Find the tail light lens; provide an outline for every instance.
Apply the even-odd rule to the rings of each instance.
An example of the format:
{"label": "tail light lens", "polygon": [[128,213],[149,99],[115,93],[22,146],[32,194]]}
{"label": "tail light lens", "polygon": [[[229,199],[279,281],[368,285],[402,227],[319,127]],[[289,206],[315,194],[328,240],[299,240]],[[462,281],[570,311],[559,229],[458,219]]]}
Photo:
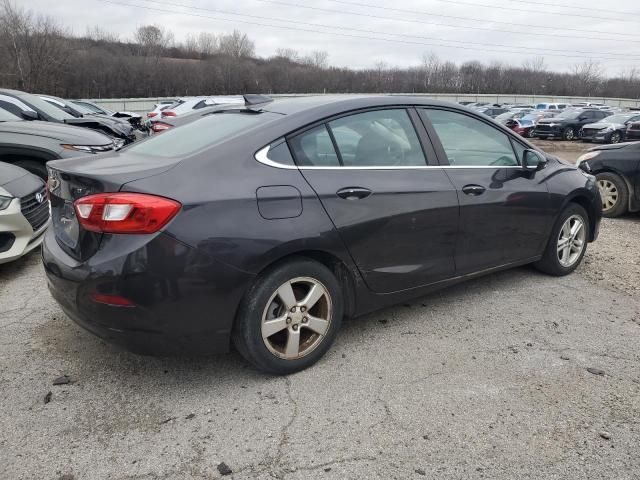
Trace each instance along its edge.
{"label": "tail light lens", "polygon": [[105,193],[87,196],[77,200],[74,204],[78,220],[84,229],[95,232],[104,233],[131,234],[148,234],[157,232],[162,228],[177,214],[181,207],[179,202],[163,197],[146,194],[119,192],[121,193]]}
{"label": "tail light lens", "polygon": [[147,113],[147,117],[150,118],[156,117],[158,114],[158,112],[152,112],[154,111]]}
{"label": "tail light lens", "polygon": [[162,111],[161,116],[164,117],[173,117],[177,116],[175,112],[170,110],[168,111]]}
{"label": "tail light lens", "polygon": [[153,124],[151,128],[154,133],[159,133],[168,129],[172,128],[172,125],[160,122],[157,122]]}

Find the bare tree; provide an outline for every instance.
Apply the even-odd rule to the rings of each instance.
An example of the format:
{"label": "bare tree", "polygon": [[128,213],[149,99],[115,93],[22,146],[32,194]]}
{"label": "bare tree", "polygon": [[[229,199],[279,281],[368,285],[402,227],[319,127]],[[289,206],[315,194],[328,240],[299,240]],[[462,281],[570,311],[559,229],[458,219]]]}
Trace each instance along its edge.
{"label": "bare tree", "polygon": [[15,75],[17,88],[29,90],[55,87],[68,57],[67,42],[65,38],[69,34],[50,17],[37,16],[4,0],[0,7],[0,42],[7,53]]}
{"label": "bare tree", "polygon": [[255,45],[253,41],[249,39],[247,35],[235,29],[231,34],[221,36],[219,40],[219,51],[221,54],[236,58],[247,57],[251,57],[255,55]]}
{"label": "bare tree", "polygon": [[545,71],[547,69],[544,57],[539,56],[537,57],[533,57],[525,60],[522,65],[525,70],[536,73]]}

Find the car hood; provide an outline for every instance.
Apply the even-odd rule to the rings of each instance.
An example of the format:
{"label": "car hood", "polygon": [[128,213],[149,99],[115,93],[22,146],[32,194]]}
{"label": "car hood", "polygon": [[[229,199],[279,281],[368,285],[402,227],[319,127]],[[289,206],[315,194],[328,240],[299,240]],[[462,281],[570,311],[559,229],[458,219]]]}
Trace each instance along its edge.
{"label": "car hood", "polygon": [[65,119],[65,123],[71,125],[83,126],[84,127],[89,128],[101,126],[109,130],[115,136],[121,137],[123,136],[127,137],[133,134],[133,127],[128,122],[109,116],[88,115],[88,116],[80,118]]}
{"label": "car hood", "polygon": [[0,162],[0,187],[4,187],[4,186],[13,182],[18,179],[30,174],[25,170],[17,166],[2,162]]}
{"label": "car hood", "polygon": [[540,119],[537,124],[559,124],[566,123],[570,122],[570,120],[558,118],[555,118],[551,117],[553,118],[548,118]]}
{"label": "car hood", "polygon": [[60,141],[61,143],[79,145],[103,145],[112,143],[112,140],[104,134],[84,128],[68,125],[62,123],[39,121],[16,121],[14,122],[4,122],[0,123],[0,132],[31,135],[49,138]]}
{"label": "car hood", "polygon": [[600,122],[593,123],[585,125],[584,126],[583,128],[588,129],[597,129],[599,130],[604,129],[610,127],[614,129],[621,129],[626,128],[624,124],[608,122],[604,121],[600,121]]}

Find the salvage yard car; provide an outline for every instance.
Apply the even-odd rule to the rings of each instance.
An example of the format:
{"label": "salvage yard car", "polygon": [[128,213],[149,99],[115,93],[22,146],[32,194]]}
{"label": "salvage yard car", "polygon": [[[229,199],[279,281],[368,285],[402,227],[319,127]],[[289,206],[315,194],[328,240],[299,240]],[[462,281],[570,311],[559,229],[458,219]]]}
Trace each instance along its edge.
{"label": "salvage yard car", "polygon": [[0,162],[10,163],[23,168],[43,179],[47,178],[46,163],[50,160],[96,154],[112,151],[116,148],[113,139],[96,131],[52,122],[32,121],[26,121],[5,110],[0,107]]}
{"label": "salvage yard car", "polygon": [[620,113],[606,117],[598,122],[584,125],[580,131],[580,139],[586,142],[588,141],[600,143],[608,143],[615,144],[624,141],[627,130],[627,126],[635,122],[640,122],[640,112],[629,112],[625,113]]}
{"label": "salvage yard car", "polygon": [[596,176],[603,206],[603,215],[609,217],[617,217],[629,212],[635,212],[640,211],[640,142],[601,146],[593,148],[579,158],[577,164],[581,169]]}
{"label": "salvage yard car", "polygon": [[0,264],[17,259],[40,246],[50,219],[50,214],[44,182],[40,178],[17,166],[0,162]]}
{"label": "salvage yard car", "polygon": [[98,118],[77,118],[57,106],[55,106],[35,95],[14,90],[2,89],[0,93],[0,107],[26,120],[35,120],[72,125],[98,131],[110,136],[116,143],[117,148],[132,142],[136,139],[132,126],[125,122],[111,118],[106,119]]}
{"label": "salvage yard car", "polygon": [[42,257],[51,293],[71,319],[100,337],[134,351],[148,353],[208,353],[228,351],[231,340],[242,355],[256,368],[275,374],[287,374],[307,368],[324,356],[334,340],[344,317],[358,316],[481,275],[532,262],[542,272],[557,276],[570,274],[580,263],[589,243],[597,238],[602,206],[594,176],[541,152],[514,133],[485,116],[461,106],[418,97],[388,96],[323,96],[283,100],[270,105],[268,97],[246,95],[244,106],[223,110],[105,156],[51,162],[48,167],[53,223],[44,240]]}
{"label": "salvage yard car", "polygon": [[579,109],[577,110],[568,110],[548,119],[542,119],[538,121],[534,132],[536,137],[541,139],[554,138],[559,138],[569,141],[577,139],[581,128],[586,124],[595,123],[611,115],[610,112],[595,110],[585,110]]}

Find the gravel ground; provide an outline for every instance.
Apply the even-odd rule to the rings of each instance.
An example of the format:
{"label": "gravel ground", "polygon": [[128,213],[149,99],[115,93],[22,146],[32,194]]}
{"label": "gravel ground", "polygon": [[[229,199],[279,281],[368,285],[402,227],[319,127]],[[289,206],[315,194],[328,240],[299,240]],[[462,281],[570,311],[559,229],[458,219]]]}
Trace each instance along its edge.
{"label": "gravel ground", "polygon": [[[640,470],[640,257],[637,240],[640,236],[640,215],[603,221],[600,239],[589,247],[585,262],[572,276],[551,278],[526,267],[489,276],[346,323],[331,352],[313,368],[287,378],[267,377],[247,367],[237,354],[207,358],[150,358],[117,351],[68,321],[47,292],[37,253],[0,269],[0,479],[102,480],[201,479],[222,478],[223,463],[233,472],[223,478],[349,479],[377,478],[510,479],[638,478]],[[55,378],[68,375],[69,384],[53,385]]]}

